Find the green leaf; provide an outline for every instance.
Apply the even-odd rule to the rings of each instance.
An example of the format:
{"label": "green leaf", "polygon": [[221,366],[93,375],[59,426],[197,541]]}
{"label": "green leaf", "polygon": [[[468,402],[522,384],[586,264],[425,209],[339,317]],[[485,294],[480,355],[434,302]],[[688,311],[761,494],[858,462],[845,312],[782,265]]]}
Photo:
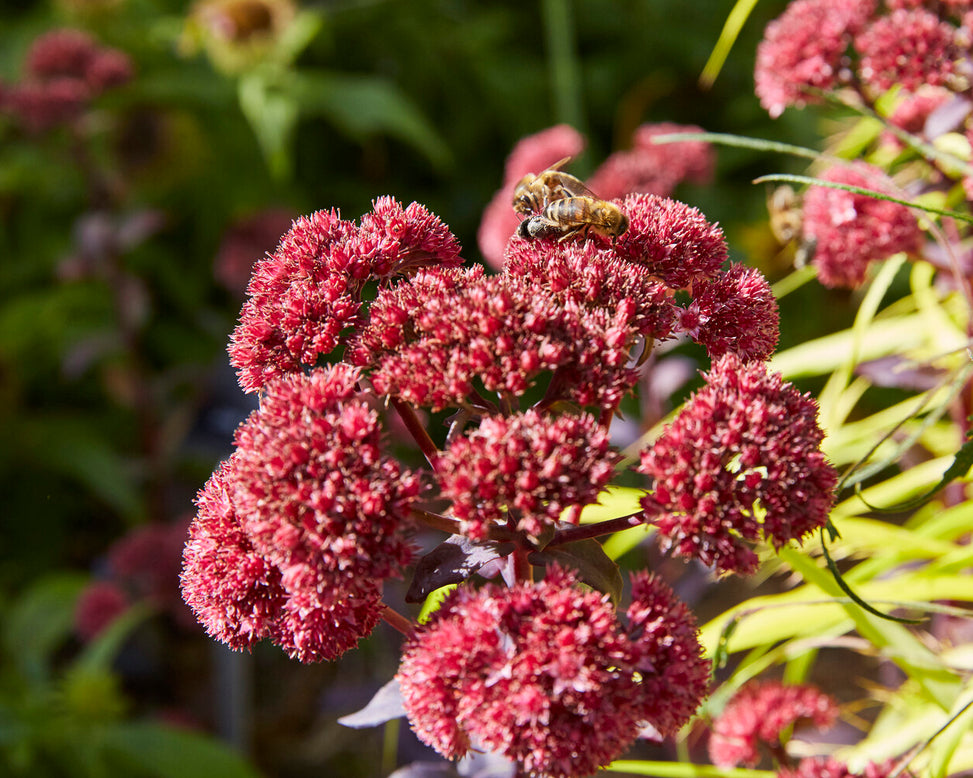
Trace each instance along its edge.
{"label": "green leaf", "polygon": [[708,88],[714,83],[743,27],[758,0],[737,0],[727,17],[718,39],[701,73],[699,81],[704,88]]}
{"label": "green leaf", "polygon": [[13,605],[5,616],[3,626],[4,649],[13,659],[24,678],[33,683],[43,683],[49,679],[50,670],[48,663],[51,655],[70,634],[73,626],[75,608],[78,597],[89,580],[85,575],[62,573],[48,576],[34,583]]}
{"label": "green leaf", "polygon": [[235,778],[259,778],[260,773],[241,756],[215,740],[194,732],[146,723],[132,723],[113,726],[105,730],[103,737],[103,747],[114,756],[138,766],[140,770],[159,778],[212,778],[216,776],[231,776]]}
{"label": "green leaf", "polygon": [[291,145],[299,114],[299,108],[290,74],[273,68],[257,68],[240,77],[238,92],[241,109],[253,129],[270,170],[275,177],[284,178],[290,174],[292,164],[291,157]]}
{"label": "green leaf", "polygon": [[452,166],[452,156],[445,141],[413,102],[391,82],[375,76],[314,72],[303,72],[295,75],[294,95],[303,113],[323,116],[349,137],[357,141],[362,141],[376,135],[385,134],[410,145],[422,154],[441,172]]}
{"label": "green leaf", "polygon": [[653,776],[657,778],[775,778],[777,773],[770,771],[740,768],[722,768],[709,765],[700,765],[682,762],[665,762],[622,760],[617,760],[603,769],[607,772],[618,772],[644,776]]}

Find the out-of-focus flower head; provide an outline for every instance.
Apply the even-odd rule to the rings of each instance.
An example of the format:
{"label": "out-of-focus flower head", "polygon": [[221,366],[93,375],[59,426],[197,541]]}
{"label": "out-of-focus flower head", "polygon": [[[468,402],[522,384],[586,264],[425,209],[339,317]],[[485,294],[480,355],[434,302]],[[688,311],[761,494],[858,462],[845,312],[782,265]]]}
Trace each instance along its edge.
{"label": "out-of-focus flower head", "polygon": [[289,229],[297,216],[291,210],[279,208],[271,208],[254,213],[231,224],[224,234],[214,262],[214,275],[223,287],[241,297],[246,291],[253,267],[256,261],[274,249],[281,235]]}
{"label": "out-of-focus flower head", "polygon": [[23,79],[7,88],[2,107],[16,116],[28,130],[38,132],[73,121],[83,114],[90,101],[107,89],[123,85],[131,79],[134,71],[130,58],[121,51],[100,45],[88,34],[80,30],[66,28],[52,30],[37,37],[32,43],[25,58]]}
{"label": "out-of-focus flower head", "polygon": [[374,211],[362,218],[361,227],[341,218],[337,211],[320,211],[297,220],[284,236],[276,250],[256,263],[238,325],[231,336],[230,361],[237,368],[241,385],[246,391],[258,391],[270,378],[304,370],[335,349],[344,330],[357,324],[364,286],[370,279],[384,279],[395,273],[409,273],[424,265],[453,266],[462,263],[457,242],[442,222],[422,206],[414,203],[405,208],[390,198],[380,198],[374,202]]}
{"label": "out-of-focus flower head", "polygon": [[714,362],[703,387],[691,397],[673,423],[652,446],[642,452],[639,471],[654,478],[654,492],[644,498],[645,520],[657,525],[664,546],[680,556],[693,557],[724,572],[751,573],[757,566],[757,556],[749,545],[762,536],[778,548],[793,540],[799,540],[826,523],[838,477],[819,449],[824,435],[817,423],[817,405],[809,395],[803,395],[760,362],[742,363],[738,357],[729,353]]}
{"label": "out-of-focus flower head", "polygon": [[679,183],[686,180],[696,183],[704,183],[712,177],[716,157],[710,144],[696,141],[686,141],[664,144],[653,144],[652,138],[659,135],[702,131],[700,127],[668,123],[643,124],[635,130],[632,149],[612,153],[586,183],[602,199],[619,198],[631,193],[645,193],[668,197]]}
{"label": "out-of-focus flower head", "polygon": [[829,90],[840,84],[847,64],[844,59],[853,36],[861,30],[875,9],[876,0],[796,0],[787,7],[783,14],[767,26],[762,42],[758,45],[755,69],[755,90],[762,106],[775,118],[791,105],[801,106],[817,99],[808,89]]}
{"label": "out-of-focus flower head", "polygon": [[679,315],[679,328],[706,347],[711,360],[731,352],[744,360],[767,360],[776,348],[779,335],[779,314],[776,300],[765,278],[758,270],[734,263],[729,270],[712,280],[703,281],[695,287],[692,303]]}
{"label": "out-of-focus flower head", "polygon": [[502,267],[504,251],[508,241],[517,229],[519,218],[512,208],[513,192],[518,182],[529,173],[539,173],[566,157],[574,157],[584,149],[585,141],[582,135],[569,125],[560,124],[523,138],[517,143],[506,160],[503,186],[496,193],[484,211],[477,235],[478,246],[486,264],[496,269]]}
{"label": "out-of-focus flower head", "polygon": [[452,502],[451,515],[463,522],[463,531],[475,540],[487,538],[491,526],[504,523],[536,540],[546,528],[552,527],[568,506],[592,504],[612,476],[618,457],[610,450],[608,434],[591,415],[547,417],[533,410],[508,417],[487,417],[470,435],[454,440],[436,461],[436,476],[442,486],[442,494]]}
{"label": "out-of-focus flower head", "polygon": [[854,46],[861,56],[859,64],[859,76],[864,83],[881,93],[898,84],[906,91],[914,91],[924,85],[939,86],[947,84],[955,68],[954,62],[958,53],[954,44],[956,28],[940,19],[938,15],[923,8],[909,10],[898,9],[886,16],[877,19],[855,36]]}
{"label": "out-of-focus flower head", "polygon": [[79,637],[86,642],[93,640],[132,604],[123,588],[113,581],[106,580],[93,582],[83,590],[76,604],[74,615],[74,628]]}
{"label": "out-of-focus flower head", "polygon": [[[783,768],[778,773],[778,778],[888,778],[893,772],[896,766],[893,759],[883,763],[868,763],[863,769],[853,771],[846,764],[830,758],[815,757],[803,759],[794,769]],[[904,772],[904,776],[911,776],[910,772]]]}
{"label": "out-of-focus flower head", "polygon": [[491,410],[493,402],[477,393],[478,385],[513,401],[534,385],[541,373],[553,372],[546,398],[549,404],[561,400],[611,409],[636,382],[638,373],[628,366],[629,352],[636,338],[637,312],[633,301],[623,300],[616,310],[583,306],[574,301],[559,299],[526,279],[507,275],[487,277],[478,266],[474,269],[421,272],[407,282],[382,290],[370,309],[370,321],[350,350],[348,358],[356,365],[373,368],[370,376],[375,390],[436,411],[450,406]]}
{"label": "out-of-focus flower head", "polygon": [[815,687],[806,685],[786,685],[775,681],[750,683],[737,692],[714,722],[709,741],[709,757],[718,766],[731,767],[743,764],[755,767],[761,759],[760,747],[764,745],[774,748],[781,746],[781,737],[797,726],[809,723],[819,729],[827,729],[836,722],[839,710],[835,700]]}
{"label": "out-of-focus flower head", "polygon": [[[914,252],[920,246],[922,235],[916,218],[909,208],[898,203],[844,190],[811,185],[805,195],[803,229],[805,239],[814,242],[815,252],[812,260],[822,284],[831,287],[857,287],[865,281],[869,265],[899,252]],[[826,181],[859,187],[890,194],[894,191],[891,183],[879,168],[863,162],[855,162],[852,166],[835,166],[819,177]]]}
{"label": "out-of-focus flower head", "polygon": [[202,47],[216,68],[227,73],[239,73],[253,67],[272,56],[286,29],[294,20],[296,9],[291,0],[203,0],[194,5],[188,17],[181,45],[182,52],[190,54]]}
{"label": "out-of-focus flower head", "polygon": [[185,607],[179,596],[179,572],[183,546],[186,540],[188,520],[171,523],[150,523],[134,529],[113,544],[108,554],[108,570],[114,578],[124,585],[137,597],[146,599],[155,606],[165,608],[177,618],[182,619]]}
{"label": "out-of-focus flower head", "polygon": [[693,616],[664,583],[643,572],[634,576],[627,626],[621,625],[607,597],[578,587],[575,575],[552,565],[543,582],[504,588],[488,585],[475,592],[465,587],[456,590],[406,645],[398,676],[409,721],[421,740],[449,758],[458,758],[474,747],[496,751],[521,764],[528,774],[556,778],[586,776],[618,756],[635,740],[642,725],[650,725],[665,736],[673,733],[693,715],[707,688],[708,664],[702,657]]}

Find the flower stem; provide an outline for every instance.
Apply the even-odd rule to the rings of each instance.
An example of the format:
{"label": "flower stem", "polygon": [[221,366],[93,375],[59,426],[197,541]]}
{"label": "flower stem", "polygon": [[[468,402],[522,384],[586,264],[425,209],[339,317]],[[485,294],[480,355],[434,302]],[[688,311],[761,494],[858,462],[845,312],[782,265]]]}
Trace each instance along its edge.
{"label": "flower stem", "polygon": [[391,404],[399,415],[408,430],[431,466],[435,469],[435,462],[438,456],[439,450],[420,421],[413,407],[400,399],[392,397]]}
{"label": "flower stem", "polygon": [[412,637],[414,630],[414,626],[411,621],[390,607],[386,605],[382,612],[382,617],[384,621],[407,637]]}

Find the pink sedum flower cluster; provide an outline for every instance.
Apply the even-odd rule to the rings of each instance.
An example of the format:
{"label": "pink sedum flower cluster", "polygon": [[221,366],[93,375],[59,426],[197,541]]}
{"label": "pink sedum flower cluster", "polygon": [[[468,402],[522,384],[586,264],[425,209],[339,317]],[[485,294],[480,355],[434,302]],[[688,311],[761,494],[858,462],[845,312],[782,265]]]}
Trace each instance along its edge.
{"label": "pink sedum flower cluster", "polygon": [[778,548],[793,540],[799,541],[826,523],[838,477],[819,449],[824,435],[817,423],[817,404],[757,361],[745,364],[732,354],[714,361],[703,388],[694,394],[658,440],[642,453],[639,471],[655,479],[655,491],[642,499],[646,520],[657,527],[664,544],[680,556],[694,557],[722,572],[752,573],[759,562],[751,544],[762,537]]}
{"label": "pink sedum flower cluster", "polygon": [[873,100],[894,86],[913,93],[923,87],[952,85],[961,70],[962,52],[969,44],[965,22],[949,18],[968,9],[968,2],[936,3],[937,13],[918,2],[901,0],[879,4],[873,0],[794,0],[779,18],[769,24],[758,50],[755,71],[755,91],[761,103],[773,117],[779,116],[785,108],[820,101],[820,93],[848,87],[859,90],[867,99]]}
{"label": "pink sedum flower cluster", "polygon": [[336,658],[372,631],[381,614],[381,582],[411,560],[409,507],[419,492],[419,478],[382,454],[379,416],[357,392],[358,373],[345,365],[279,378],[267,386],[261,405],[236,432],[236,451],[212,477],[198,497],[199,512],[186,548],[182,578],[183,596],[212,635],[235,647],[245,647],[267,637],[304,662]]}
{"label": "pink sedum flower cluster", "polygon": [[336,211],[320,211],[297,220],[283,237],[275,252],[258,261],[250,281],[247,298],[229,348],[232,363],[238,370],[241,386],[248,391],[258,391],[272,378],[301,371],[314,366],[338,346],[345,331],[356,327],[366,282],[410,273],[426,265],[451,267],[460,263],[459,244],[442,222],[416,202],[404,208],[390,197],[376,199],[373,211],[362,218],[360,226],[342,219]]}
{"label": "pink sedum flower cluster", "polygon": [[761,746],[780,747],[782,737],[795,727],[808,722],[818,729],[827,729],[835,723],[839,712],[837,704],[832,698],[815,687],[804,685],[788,685],[773,681],[750,683],[737,692],[714,722],[709,742],[709,755],[714,764],[723,767],[746,766],[755,767],[761,759]]}
{"label": "pink sedum flower cluster", "polygon": [[645,573],[634,576],[627,625],[621,624],[606,596],[578,588],[576,576],[555,566],[548,569],[544,582],[504,588],[488,585],[475,592],[465,589],[456,590],[407,644],[398,676],[408,717],[419,738],[450,759],[462,756],[472,748],[494,750],[519,763],[529,775],[557,778],[588,775],[615,758],[634,741],[645,723],[666,735],[674,733],[694,712],[706,691],[709,665],[701,656],[693,615],[661,581]]}
{"label": "pink sedum flower cluster", "polygon": [[[920,247],[922,235],[916,217],[909,208],[901,204],[845,190],[812,185],[805,196],[803,230],[805,238],[815,246],[812,262],[822,283],[830,287],[858,287],[866,280],[869,266],[875,261],[885,259],[898,252],[914,252]],[[880,169],[863,162],[856,162],[851,167],[839,166],[830,169],[821,176],[823,180],[886,193],[892,193],[892,184]]]}
{"label": "pink sedum flower cluster", "polygon": [[562,513],[571,506],[592,504],[611,477],[618,457],[610,450],[607,432],[589,415],[547,418],[532,410],[506,418],[487,417],[472,434],[452,442],[437,462],[437,477],[441,484],[443,495],[452,501],[452,515],[464,523],[463,532],[474,539],[486,539],[491,524],[503,522],[536,540],[548,526],[552,528]]}
{"label": "pink sedum flower cluster", "polygon": [[130,81],[134,74],[133,65],[128,55],[116,49],[99,45],[91,36],[80,30],[65,28],[46,32],[34,40],[26,54],[23,76],[19,82],[4,88],[0,101],[0,109],[16,116],[27,129],[37,132],[71,122],[83,114],[92,100],[107,90],[121,86]]}

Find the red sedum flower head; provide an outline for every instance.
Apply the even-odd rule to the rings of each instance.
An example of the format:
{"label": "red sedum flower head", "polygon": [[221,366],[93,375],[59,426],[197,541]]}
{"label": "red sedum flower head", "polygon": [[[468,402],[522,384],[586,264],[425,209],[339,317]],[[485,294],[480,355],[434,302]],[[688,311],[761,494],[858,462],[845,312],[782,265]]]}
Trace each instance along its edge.
{"label": "red sedum flower head", "polygon": [[679,319],[680,328],[705,347],[710,357],[714,359],[731,352],[744,360],[767,360],[776,348],[779,335],[779,315],[776,300],[765,278],[758,270],[734,263],[730,269],[713,280],[700,283],[694,290],[694,299]]}
{"label": "red sedum flower head", "polygon": [[694,281],[715,277],[728,256],[726,242],[718,225],[712,224],[696,209],[677,201],[649,194],[634,194],[624,198],[619,205],[629,219],[629,229],[615,242],[615,251],[620,258],[641,265],[674,290],[689,287]]}
{"label": "red sedum flower head", "polygon": [[274,253],[257,262],[248,289],[249,298],[244,305],[229,348],[232,364],[238,369],[241,386],[248,391],[260,390],[273,377],[299,372],[336,348],[344,331],[357,324],[365,282],[411,271],[426,264],[449,266],[460,264],[459,245],[440,220],[416,202],[405,208],[388,197],[375,200],[373,212],[363,217],[361,227],[340,218],[338,211],[320,211],[296,221]]}
{"label": "red sedum flower head", "polygon": [[[183,594],[211,632],[232,645],[248,645],[266,635],[301,661],[335,659],[369,633],[381,617],[381,582],[410,561],[408,508],[420,489],[418,479],[381,454],[378,415],[357,395],[357,372],[342,364],[305,375],[288,376],[269,383],[260,406],[236,432],[237,451],[202,493],[183,572]],[[236,598],[246,605],[243,614],[221,624],[219,612]]]}
{"label": "red sedum flower head", "polygon": [[279,634],[278,623],[286,597],[278,567],[254,548],[230,499],[226,478],[233,478],[232,460],[221,464],[197,496],[197,515],[190,527],[190,534],[184,550],[181,583],[183,596],[208,634],[235,649],[248,648],[261,640]]}
{"label": "red sedum flower head", "polygon": [[[884,259],[898,252],[912,252],[918,249],[922,235],[915,217],[909,208],[901,204],[843,190],[811,185],[805,195],[803,229],[805,238],[814,242],[815,252],[812,260],[822,284],[831,287],[856,287],[864,283],[870,262]],[[860,161],[850,166],[835,166],[820,176],[824,180],[889,193],[893,190],[891,183],[880,169]]]}
{"label": "red sedum flower head", "polygon": [[714,722],[709,742],[710,759],[718,766],[731,767],[743,764],[753,768],[761,759],[760,746],[765,745],[775,748],[781,746],[781,737],[795,726],[809,722],[819,729],[827,729],[835,723],[839,712],[837,704],[833,698],[813,686],[784,684],[774,681],[761,683],[750,683],[737,692]]}
{"label": "red sedum flower head", "polygon": [[607,597],[578,587],[575,575],[552,565],[542,583],[521,583],[509,589],[488,585],[477,591],[464,587],[456,590],[406,645],[398,676],[409,721],[421,740],[449,758],[458,758],[474,747],[501,753],[533,776],[563,778],[588,775],[618,756],[635,740],[642,725],[649,724],[665,735],[672,734],[693,715],[706,691],[709,665],[701,656],[693,615],[662,582],[644,573],[633,576],[633,601],[628,613],[628,627],[621,625]]}
{"label": "red sedum flower head", "polygon": [[923,8],[911,10],[898,9],[874,22],[855,37],[854,46],[860,54],[859,73],[862,81],[882,93],[898,83],[903,90],[914,91],[924,85],[940,86],[946,84],[954,70],[954,63],[957,53],[954,43],[956,28],[943,21],[934,13]]}
{"label": "red sedum flower head", "polygon": [[[818,757],[802,759],[795,769],[783,769],[778,772],[779,778],[887,778],[895,772],[896,764],[892,759],[882,763],[869,763],[861,770],[852,771],[848,766],[834,759]],[[901,775],[912,776],[910,772],[906,772]]]}
{"label": "red sedum flower head", "polygon": [[610,449],[608,435],[591,415],[551,417],[530,410],[510,417],[488,417],[468,436],[455,440],[438,459],[436,469],[443,495],[452,501],[451,514],[463,522],[463,532],[480,541],[488,536],[490,526],[501,523],[524,532],[536,540],[547,527],[552,527],[568,506],[592,504],[612,476],[617,457]]}
{"label": "red sedum flower head", "polygon": [[828,90],[839,84],[844,56],[853,36],[861,29],[875,9],[876,0],[797,0],[789,5],[781,16],[767,26],[763,41],[758,45],[755,69],[755,90],[762,106],[776,119],[790,105],[801,106],[815,99],[807,89]]}
{"label": "red sedum flower head", "polygon": [[494,410],[493,400],[476,391],[477,384],[510,400],[522,396],[538,379],[541,373],[554,372],[547,394],[548,402],[563,399],[585,405],[612,408],[635,383],[639,374],[627,365],[639,312],[632,301],[623,301],[616,310],[589,308],[573,300],[561,300],[527,279],[506,275],[485,277],[481,268],[420,273],[408,282],[382,291],[370,309],[370,321],[351,350],[349,359],[356,365],[374,367],[370,377],[377,393],[394,395],[413,404],[439,410],[452,406]]}
{"label": "red sedum flower head", "polygon": [[47,80],[60,77],[71,77],[84,79],[87,69],[99,50],[99,46],[91,36],[80,30],[68,28],[50,30],[39,36],[32,42],[25,59],[25,71],[32,79]]}
{"label": "red sedum flower head", "polygon": [[697,558],[723,572],[751,573],[757,566],[757,556],[749,545],[761,536],[778,548],[792,540],[799,540],[826,522],[837,477],[819,449],[824,435],[816,421],[817,404],[757,361],[746,364],[730,353],[715,361],[706,378],[707,384],[693,396],[655,444],[642,452],[639,471],[655,479],[655,493],[642,499],[646,520],[655,524],[665,545],[679,555]]}

